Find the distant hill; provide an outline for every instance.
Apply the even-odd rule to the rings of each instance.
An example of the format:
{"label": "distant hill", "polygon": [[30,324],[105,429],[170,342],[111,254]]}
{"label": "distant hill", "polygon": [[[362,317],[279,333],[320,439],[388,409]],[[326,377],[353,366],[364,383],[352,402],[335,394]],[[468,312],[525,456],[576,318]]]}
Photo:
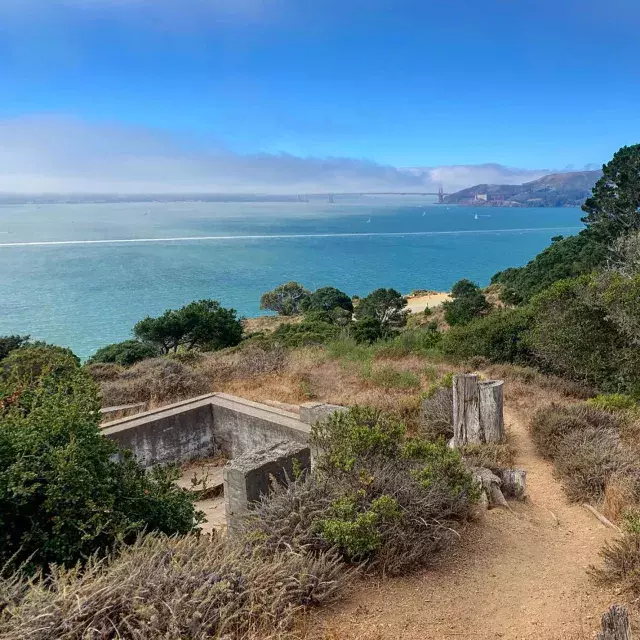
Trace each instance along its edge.
{"label": "distant hill", "polygon": [[581,172],[555,173],[521,185],[509,185],[481,184],[457,192],[444,198],[444,203],[449,204],[484,206],[533,207],[551,207],[580,206],[590,194],[595,183],[602,175],[602,171],[583,171]]}

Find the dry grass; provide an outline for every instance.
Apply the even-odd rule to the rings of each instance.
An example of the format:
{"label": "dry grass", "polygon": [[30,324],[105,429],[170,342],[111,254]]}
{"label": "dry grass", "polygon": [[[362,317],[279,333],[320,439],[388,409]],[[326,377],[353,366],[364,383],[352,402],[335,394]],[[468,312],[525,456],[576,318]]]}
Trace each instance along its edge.
{"label": "dry grass", "polygon": [[124,369],[118,373],[117,377],[111,377],[100,382],[103,406],[111,406],[141,402],[147,402],[149,406],[158,406],[201,395],[211,390],[210,382],[206,376],[189,366],[175,360],[167,358],[156,358],[141,362],[128,369]]}
{"label": "dry grass", "polygon": [[193,536],[174,538],[145,536],[112,558],[90,563],[84,570],[55,570],[47,582],[34,582],[25,590],[26,582],[0,582],[0,625],[0,639],[5,640],[50,640],[54,638],[68,640],[105,640],[119,638],[142,640],[199,640],[212,637],[233,639],[284,638],[293,627],[300,612],[310,606],[323,603],[335,598],[345,583],[346,571],[334,553],[312,555],[286,550],[267,553],[244,543]]}
{"label": "dry grass", "polygon": [[470,466],[487,468],[491,470],[513,468],[515,462],[516,452],[514,446],[507,441],[503,443],[489,443],[477,445],[468,445],[462,449],[462,454],[465,460]]}
{"label": "dry grass", "polygon": [[279,327],[286,324],[298,324],[303,321],[303,316],[293,316],[289,317],[277,316],[265,316],[267,315],[253,318],[246,318],[242,321],[244,333],[248,335],[260,333],[267,335],[271,334]]}

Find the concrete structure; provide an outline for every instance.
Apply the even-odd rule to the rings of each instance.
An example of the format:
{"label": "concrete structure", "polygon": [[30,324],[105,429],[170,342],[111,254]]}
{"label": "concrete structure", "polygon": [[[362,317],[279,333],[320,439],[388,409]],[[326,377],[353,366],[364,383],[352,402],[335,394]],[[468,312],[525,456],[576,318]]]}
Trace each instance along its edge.
{"label": "concrete structure", "polygon": [[237,530],[242,517],[248,510],[251,503],[259,500],[261,496],[269,494],[273,480],[283,484],[295,477],[296,472],[309,470],[311,466],[311,456],[309,447],[294,442],[284,442],[272,446],[267,449],[243,455],[229,462],[224,468],[224,497],[227,526],[230,531]]}
{"label": "concrete structure", "polygon": [[312,426],[318,422],[324,420],[337,411],[344,411],[345,407],[338,405],[334,405],[330,404],[309,402],[301,405],[300,408],[300,420],[303,422]]}
{"label": "concrete structure", "polygon": [[290,441],[306,444],[310,433],[310,426],[300,421],[298,415],[222,393],[210,394],[101,425],[103,434],[118,443],[121,448],[131,450],[138,460],[147,467],[157,464],[180,463],[195,459],[220,455],[231,458],[250,452],[267,448],[284,441]]}

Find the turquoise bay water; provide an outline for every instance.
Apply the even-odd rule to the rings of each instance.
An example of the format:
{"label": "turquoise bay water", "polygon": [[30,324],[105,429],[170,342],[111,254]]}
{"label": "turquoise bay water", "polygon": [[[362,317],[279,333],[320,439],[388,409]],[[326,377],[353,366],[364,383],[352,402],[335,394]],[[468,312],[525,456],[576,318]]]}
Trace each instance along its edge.
{"label": "turquoise bay water", "polygon": [[200,298],[213,298],[247,316],[258,315],[260,293],[294,278],[312,289],[329,284],[361,296],[378,287],[393,287],[405,293],[415,289],[447,290],[457,280],[466,276],[485,286],[496,271],[527,262],[556,235],[576,233],[580,227],[580,209],[493,209],[437,206],[415,198],[376,199],[356,198],[334,203],[169,203],[0,206],[0,335],[18,333],[70,347],[84,359],[101,346],[130,337],[131,327],[140,319]]}

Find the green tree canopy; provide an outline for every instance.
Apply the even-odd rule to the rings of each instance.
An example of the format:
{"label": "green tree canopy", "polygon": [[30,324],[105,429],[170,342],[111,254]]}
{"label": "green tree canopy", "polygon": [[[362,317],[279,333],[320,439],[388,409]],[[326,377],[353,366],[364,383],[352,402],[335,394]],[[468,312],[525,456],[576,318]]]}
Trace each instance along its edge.
{"label": "green tree canopy", "polygon": [[176,352],[181,347],[188,350],[196,348],[207,352],[237,345],[242,340],[242,322],[237,318],[235,309],[226,309],[214,300],[200,300],[191,303],[177,310],[168,310],[158,318],[148,317],[134,325],[134,334],[139,340],[155,345],[163,353]]}
{"label": "green tree canopy", "polygon": [[30,337],[28,336],[12,335],[10,336],[0,336],[0,361],[7,357],[10,352],[22,346],[28,342]]}
{"label": "green tree canopy", "polygon": [[121,342],[108,345],[97,350],[95,354],[88,360],[87,364],[104,363],[114,363],[123,366],[129,366],[146,359],[155,357],[159,355],[159,350],[157,346],[148,342],[142,342],[138,340],[128,340]]}
{"label": "green tree canopy", "polygon": [[586,230],[578,234],[564,238],[560,236],[554,237],[552,243],[525,266],[517,268],[509,268],[492,276],[491,282],[502,284],[504,289],[500,299],[510,304],[527,303],[532,297],[560,280],[575,277],[589,273],[606,261],[608,248],[597,240],[592,232]]}
{"label": "green tree canopy", "polygon": [[599,237],[607,240],[640,229],[640,144],[625,146],[615,153],[611,161],[603,166],[603,174],[594,187],[592,196],[586,200],[582,208],[587,215],[582,219]]}
{"label": "green tree canopy", "polygon": [[354,308],[353,303],[349,295],[334,287],[327,286],[318,289],[302,302],[300,307],[303,312],[324,311],[329,312],[340,309],[353,313]]}
{"label": "green tree canopy", "polygon": [[372,318],[378,321],[383,332],[386,332],[389,328],[405,326],[407,318],[407,312],[405,308],[407,304],[407,299],[394,289],[379,288],[375,290],[367,296],[361,299],[355,310],[356,319]]}
{"label": "green tree canopy", "polygon": [[295,281],[292,281],[278,286],[274,290],[265,293],[261,296],[260,305],[260,309],[273,311],[284,316],[298,315],[302,310],[302,306],[309,297],[311,292]]}
{"label": "green tree canopy", "polygon": [[445,311],[445,319],[449,325],[453,326],[467,323],[474,319],[479,317],[488,310],[490,306],[480,288],[474,283],[467,279],[462,279],[453,285],[451,293],[454,300],[444,302],[443,307]]}

